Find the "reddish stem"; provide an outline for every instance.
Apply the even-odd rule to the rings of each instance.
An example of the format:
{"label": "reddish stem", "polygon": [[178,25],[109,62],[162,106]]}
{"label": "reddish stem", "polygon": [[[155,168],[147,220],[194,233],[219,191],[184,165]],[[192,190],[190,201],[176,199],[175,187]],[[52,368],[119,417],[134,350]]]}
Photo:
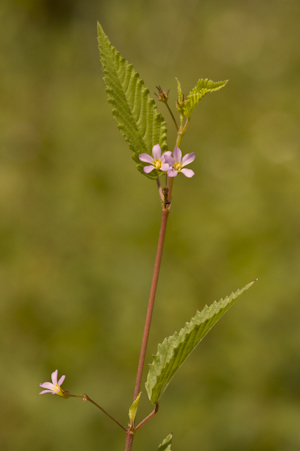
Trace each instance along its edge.
{"label": "reddish stem", "polygon": [[[162,210],[162,217],[157,250],[152,281],[146,318],[140,354],[136,379],[133,402],[140,392],[141,382],[146,353],[149,334],[152,316],[159,273],[164,241],[165,234],[170,205],[168,203]],[[131,451],[134,435],[133,424],[132,427],[127,430],[126,443],[125,447],[125,451]],[[157,412],[158,404],[154,412]],[[150,414],[150,418],[155,414]]]}
{"label": "reddish stem", "polygon": [[169,209],[162,209],[162,217],[156,256],[152,281],[150,292],[148,307],[145,324],[139,361],[137,374],[133,402],[138,395],[140,391],[141,382],[148,340],[153,310],[158,279],[163,248],[165,234],[167,222],[169,211]]}

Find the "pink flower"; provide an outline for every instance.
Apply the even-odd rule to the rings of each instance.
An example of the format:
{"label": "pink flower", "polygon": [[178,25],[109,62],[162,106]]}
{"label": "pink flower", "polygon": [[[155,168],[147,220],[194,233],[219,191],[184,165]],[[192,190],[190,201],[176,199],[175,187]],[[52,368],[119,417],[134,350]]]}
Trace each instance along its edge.
{"label": "pink flower", "polygon": [[59,380],[57,381],[58,374],[58,370],[56,369],[51,375],[52,384],[51,382],[47,382],[40,384],[39,383],[40,387],[47,389],[42,391],[38,394],[43,394],[47,393],[56,394],[65,398],[69,398],[70,394],[69,392],[64,390],[60,387],[64,381],[66,376],[65,375],[61,376]]}
{"label": "pink flower", "polygon": [[194,172],[193,170],[184,168],[184,165],[185,166],[193,162],[195,158],[195,154],[193,153],[189,153],[185,155],[182,158],[182,153],[180,149],[177,147],[175,147],[173,152],[173,156],[169,155],[166,155],[165,158],[166,162],[168,163],[170,167],[168,171],[168,176],[171,177],[176,177],[178,173],[178,172],[182,172],[186,177],[190,178],[194,176]]}
{"label": "pink flower", "polygon": [[149,173],[155,169],[163,172],[167,172],[170,168],[168,163],[166,163],[166,159],[165,158],[167,155],[171,155],[171,152],[169,151],[163,153],[159,144],[157,144],[153,146],[152,151],[153,158],[148,154],[147,153],[143,153],[139,155],[139,159],[143,162],[150,163],[150,165],[143,168],[144,173]]}

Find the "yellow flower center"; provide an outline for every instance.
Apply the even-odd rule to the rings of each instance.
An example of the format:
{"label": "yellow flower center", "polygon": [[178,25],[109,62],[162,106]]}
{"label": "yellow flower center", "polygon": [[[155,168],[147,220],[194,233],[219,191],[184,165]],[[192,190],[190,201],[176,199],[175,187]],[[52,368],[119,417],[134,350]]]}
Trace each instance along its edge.
{"label": "yellow flower center", "polygon": [[63,392],[61,388],[58,384],[56,384],[53,389],[53,391],[54,391],[56,395],[63,396]]}
{"label": "yellow flower center", "polygon": [[178,162],[177,161],[174,165],[174,168],[175,170],[180,172],[183,166],[182,163]]}
{"label": "yellow flower center", "polygon": [[160,169],[162,165],[162,161],[158,159],[154,159],[156,160],[153,160],[153,166],[156,167],[154,168],[158,170]]}

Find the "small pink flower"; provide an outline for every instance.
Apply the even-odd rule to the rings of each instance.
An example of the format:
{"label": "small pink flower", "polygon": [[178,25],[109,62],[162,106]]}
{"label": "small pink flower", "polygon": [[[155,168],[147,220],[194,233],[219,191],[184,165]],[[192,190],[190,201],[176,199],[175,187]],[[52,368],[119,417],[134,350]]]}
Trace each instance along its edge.
{"label": "small pink flower", "polygon": [[153,157],[146,153],[143,153],[139,155],[139,159],[143,162],[150,163],[150,165],[143,168],[144,173],[149,173],[155,169],[163,172],[167,172],[170,168],[168,163],[166,163],[166,159],[164,158],[168,155],[171,155],[171,152],[169,151],[163,153],[159,144],[155,144],[152,149],[152,153]]}
{"label": "small pink flower", "polygon": [[64,381],[66,376],[65,375],[61,376],[59,380],[57,381],[58,374],[58,370],[56,369],[51,375],[52,384],[51,382],[47,382],[40,384],[39,383],[40,387],[47,389],[42,391],[38,394],[43,394],[47,393],[56,394],[65,398],[69,398],[70,394],[69,392],[64,390],[60,387]]}
{"label": "small pink flower", "polygon": [[171,177],[176,177],[178,173],[178,172],[182,172],[186,177],[190,178],[194,176],[194,172],[193,170],[184,168],[184,165],[185,166],[191,163],[195,160],[195,154],[193,153],[189,153],[185,155],[182,158],[182,153],[180,149],[177,147],[175,147],[173,152],[173,156],[170,155],[166,155],[165,158],[166,162],[168,163],[170,167],[168,171],[168,176]]}

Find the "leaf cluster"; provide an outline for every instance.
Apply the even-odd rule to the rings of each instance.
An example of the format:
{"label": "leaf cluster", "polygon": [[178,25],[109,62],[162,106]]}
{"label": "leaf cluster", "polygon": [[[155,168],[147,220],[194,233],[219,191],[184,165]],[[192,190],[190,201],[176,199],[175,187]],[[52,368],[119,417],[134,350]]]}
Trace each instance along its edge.
{"label": "leaf cluster", "polygon": [[[139,159],[141,152],[151,155],[153,146],[159,144],[163,152],[167,151],[167,132],[166,123],[162,115],[158,112],[154,101],[140,76],[128,62],[120,54],[111,43],[98,22],[98,39],[101,61],[104,73],[104,79],[109,102],[112,107],[113,115],[117,122],[119,130],[128,143],[133,154],[132,156],[137,165],[137,169],[144,175],[154,180],[163,174],[155,169],[148,174],[143,171],[144,166]],[[180,112],[181,118],[185,117],[188,121],[192,112],[201,99],[209,92],[217,91],[226,85],[227,81],[216,82],[206,79],[201,79],[184,100],[179,80],[177,80],[178,92],[177,108]],[[185,132],[187,124],[178,129],[175,119],[171,113],[181,138]],[[162,101],[167,102],[166,96]]]}

